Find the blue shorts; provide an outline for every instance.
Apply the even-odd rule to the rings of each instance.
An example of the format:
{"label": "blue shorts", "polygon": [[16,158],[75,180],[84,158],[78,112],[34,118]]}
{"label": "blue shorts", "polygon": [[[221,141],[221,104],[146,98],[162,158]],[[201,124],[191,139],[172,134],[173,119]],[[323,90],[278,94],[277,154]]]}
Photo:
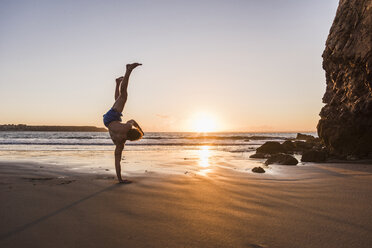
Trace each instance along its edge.
{"label": "blue shorts", "polygon": [[122,121],[121,117],[122,115],[123,114],[116,111],[112,108],[107,112],[107,113],[103,115],[103,121],[105,126],[108,127],[109,124],[114,121]]}

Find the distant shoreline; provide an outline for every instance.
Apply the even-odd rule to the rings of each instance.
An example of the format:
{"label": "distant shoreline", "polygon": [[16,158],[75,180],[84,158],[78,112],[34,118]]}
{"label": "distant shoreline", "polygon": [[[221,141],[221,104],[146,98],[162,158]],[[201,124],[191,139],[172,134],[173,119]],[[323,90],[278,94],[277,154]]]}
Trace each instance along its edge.
{"label": "distant shoreline", "polygon": [[49,126],[45,125],[41,126],[35,126],[20,124],[14,125],[16,124],[7,124],[5,125],[0,125],[0,131],[40,131],[61,132],[103,132],[108,131],[104,128],[103,128],[92,126]]}
{"label": "distant shoreline", "polygon": [[[94,126],[67,126],[45,125],[37,125],[15,124],[4,124],[0,126],[0,131],[28,131],[63,132],[106,132],[108,129]],[[259,133],[303,133],[308,134],[318,132],[315,130],[302,130],[300,131],[296,130],[291,131],[221,131],[211,132],[199,133],[202,134],[207,134],[230,133],[232,134],[237,133],[252,133],[250,134]],[[199,132],[185,131],[149,131],[147,132],[160,133],[197,133]]]}

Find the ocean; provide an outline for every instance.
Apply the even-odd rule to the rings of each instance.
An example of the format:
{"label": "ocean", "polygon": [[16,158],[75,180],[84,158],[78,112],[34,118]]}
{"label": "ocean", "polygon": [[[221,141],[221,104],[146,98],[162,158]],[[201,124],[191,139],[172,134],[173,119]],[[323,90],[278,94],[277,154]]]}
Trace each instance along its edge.
{"label": "ocean", "polygon": [[[132,142],[128,141],[125,146],[122,165],[126,164],[123,169],[128,172],[154,171],[161,172],[173,172],[198,171],[200,167],[221,166],[242,170],[246,170],[263,161],[249,159],[249,155],[253,154],[255,149],[267,141],[277,141],[282,142],[287,139],[296,137],[297,132],[279,133],[197,133],[175,132],[149,132],[139,141]],[[107,132],[0,132],[0,161],[48,163],[77,170],[89,168],[96,173],[103,170],[112,172],[114,165],[114,146]],[[304,133],[309,134],[316,136],[316,133]],[[134,163],[136,167],[131,167]]]}

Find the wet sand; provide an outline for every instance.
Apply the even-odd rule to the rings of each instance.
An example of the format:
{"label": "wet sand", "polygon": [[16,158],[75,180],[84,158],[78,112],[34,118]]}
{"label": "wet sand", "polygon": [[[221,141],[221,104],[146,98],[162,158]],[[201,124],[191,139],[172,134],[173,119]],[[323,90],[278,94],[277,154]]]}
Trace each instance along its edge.
{"label": "wet sand", "polygon": [[206,174],[187,173],[182,175],[170,175],[150,172],[146,173],[130,174],[133,184],[125,185],[117,184],[112,175],[75,172],[46,164],[28,163],[0,162],[0,194],[1,198],[0,211],[0,247],[256,247],[372,247],[372,164],[312,164],[290,167],[276,166],[275,170],[281,173],[257,174],[240,172],[219,167]]}

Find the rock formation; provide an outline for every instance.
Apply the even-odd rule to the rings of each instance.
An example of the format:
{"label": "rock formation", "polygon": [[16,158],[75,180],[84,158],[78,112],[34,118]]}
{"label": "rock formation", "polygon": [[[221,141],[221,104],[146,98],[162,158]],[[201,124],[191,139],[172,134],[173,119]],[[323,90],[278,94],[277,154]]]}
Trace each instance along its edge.
{"label": "rock formation", "polygon": [[320,113],[321,118],[317,127],[319,136],[330,154],[334,155],[341,158],[354,157],[363,158],[368,157],[372,158],[372,0],[340,0],[338,9],[326,43],[326,47],[323,53],[323,67],[326,73],[326,91],[323,97],[323,101],[326,105],[322,109]]}
{"label": "rock formation", "polygon": [[265,173],[265,170],[261,167],[254,167],[252,170],[252,172],[257,173]]}
{"label": "rock formation", "polygon": [[301,161],[304,162],[314,162],[318,163],[325,162],[327,158],[327,153],[323,151],[315,150],[308,150],[310,151],[305,151],[302,156]]}
{"label": "rock formation", "polygon": [[279,153],[280,154],[273,154],[270,158],[265,161],[265,165],[275,164],[284,165],[296,165],[298,164],[298,160],[292,156],[291,155]]}
{"label": "rock formation", "polygon": [[279,142],[271,141],[267,141],[269,142],[266,142],[261,146],[257,148],[256,153],[262,153],[273,154],[278,153],[285,152],[285,150]]}

